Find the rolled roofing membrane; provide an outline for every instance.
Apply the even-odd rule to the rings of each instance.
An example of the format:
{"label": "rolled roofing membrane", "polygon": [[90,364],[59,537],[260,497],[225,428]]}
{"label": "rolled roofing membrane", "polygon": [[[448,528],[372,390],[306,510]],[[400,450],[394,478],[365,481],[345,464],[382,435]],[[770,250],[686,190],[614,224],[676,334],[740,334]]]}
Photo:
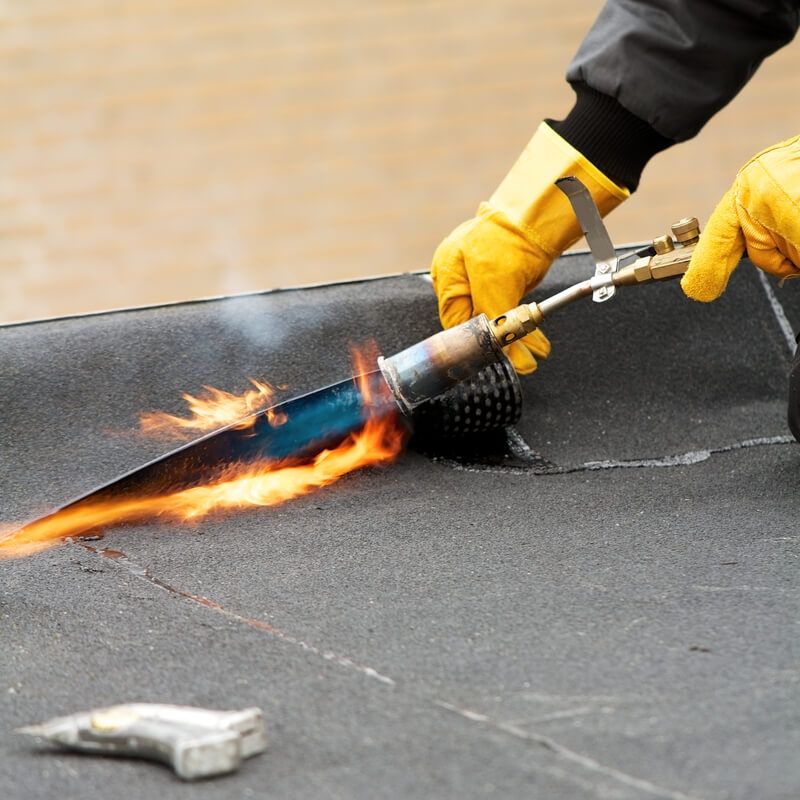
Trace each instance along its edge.
{"label": "rolled roofing membrane", "polygon": [[[796,622],[800,605],[796,492],[800,449],[787,441],[786,398],[791,349],[771,301],[776,297],[791,327],[800,328],[798,287],[772,288],[772,299],[751,265],[741,265],[722,300],[707,307],[684,299],[677,284],[640,287],[604,304],[578,303],[547,321],[554,354],[522,386],[523,417],[511,430],[456,452],[433,452],[420,442],[387,468],[357,472],[337,484],[279,506],[213,516],[190,526],[161,522],[109,529],[101,541],[78,542],[0,566],[0,680],[7,706],[0,735],[0,797],[98,795],[123,782],[131,797],[178,797],[185,790],[165,771],[132,761],[44,755],[13,737],[13,727],[80,709],[135,700],[224,708],[260,706],[272,733],[269,751],[234,775],[203,786],[212,797],[237,796],[268,787],[270,797],[339,796],[582,797],[781,797],[800,792]],[[438,329],[432,287],[417,275],[0,327],[0,371],[5,389],[0,419],[2,520],[28,520],[162,454],[171,446],[134,435],[140,411],[181,411],[180,394],[207,384],[239,391],[250,376],[288,385],[295,395],[345,378],[349,343],[373,335],[383,353],[397,352]],[[591,259],[579,253],[559,260],[537,298],[592,272]]]}

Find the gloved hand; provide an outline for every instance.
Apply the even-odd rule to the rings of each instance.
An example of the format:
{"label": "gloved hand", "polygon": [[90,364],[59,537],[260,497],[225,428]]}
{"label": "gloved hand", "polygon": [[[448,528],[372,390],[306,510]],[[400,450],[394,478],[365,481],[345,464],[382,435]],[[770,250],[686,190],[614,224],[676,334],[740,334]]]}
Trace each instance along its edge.
{"label": "gloved hand", "polygon": [[[567,199],[554,184],[559,177],[574,175],[586,184],[603,216],[630,195],[627,189],[617,186],[543,122],[516,163],[488,202],[481,204],[475,217],[456,228],[439,246],[434,254],[431,273],[438,299],[441,322],[447,329],[484,312],[491,319],[518,305],[523,296],[541,281],[554,258],[579,239],[582,232]],[[508,347],[506,351],[519,374],[529,374],[537,368],[536,358],[549,355],[550,343],[541,331],[537,330]]]}
{"label": "gloved hand", "polygon": [[705,302],[713,301],[722,294],[745,249],[752,262],[764,271],[783,278],[800,274],[800,135],[760,152],[739,171],[731,188],[724,196],[710,218],[693,255],[688,269],[681,281],[682,288],[688,297]]}

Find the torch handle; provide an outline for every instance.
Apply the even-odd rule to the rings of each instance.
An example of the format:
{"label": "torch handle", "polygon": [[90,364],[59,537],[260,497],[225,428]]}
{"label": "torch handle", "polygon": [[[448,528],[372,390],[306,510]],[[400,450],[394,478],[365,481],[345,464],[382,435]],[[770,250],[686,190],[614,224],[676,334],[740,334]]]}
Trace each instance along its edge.
{"label": "torch handle", "polygon": [[640,256],[631,264],[615,272],[601,273],[573,285],[537,303],[523,304],[499,316],[490,322],[492,332],[499,345],[506,347],[539,327],[543,321],[555,311],[582,298],[591,296],[606,287],[620,287],[673,279],[682,276],[686,271],[699,238],[699,227],[695,218],[680,221],[672,226],[675,241],[670,237],[660,237],[654,241],[649,255]]}

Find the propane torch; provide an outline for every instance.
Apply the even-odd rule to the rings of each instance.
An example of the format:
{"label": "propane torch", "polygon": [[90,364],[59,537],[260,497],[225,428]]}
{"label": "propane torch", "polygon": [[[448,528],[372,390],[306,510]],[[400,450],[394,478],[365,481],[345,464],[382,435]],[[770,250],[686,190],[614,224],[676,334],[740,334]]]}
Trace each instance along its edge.
{"label": "propane torch", "polygon": [[390,357],[379,359],[380,369],[404,415],[410,419],[418,407],[499,361],[508,360],[502,349],[535,330],[554,312],[584,297],[592,296],[594,302],[603,303],[615,296],[617,288],[673,279],[685,273],[700,234],[697,218],[685,218],[672,225],[670,234],[655,238],[649,246],[637,252],[634,262],[621,268],[614,246],[588,190],[576,177],[565,177],[555,183],[567,195],[589,245],[596,267],[594,275],[538,302],[522,304],[491,320],[483,313],[462,324],[440,332]]}
{"label": "propane torch", "polygon": [[[24,536],[46,530],[48,522],[64,512],[92,511],[123,496],[138,498],[157,496],[217,480],[231,464],[293,461],[306,463],[325,449],[335,447],[364,426],[365,420],[394,415],[399,408],[411,432],[445,439],[501,428],[516,422],[521,414],[522,396],[517,376],[503,349],[540,326],[553,312],[586,296],[601,304],[612,298],[618,288],[675,278],[685,273],[700,234],[697,218],[682,219],[671,227],[671,233],[654,239],[649,246],[620,260],[588,191],[575,177],[559,179],[557,185],[566,194],[579,221],[595,261],[595,274],[539,302],[524,303],[491,320],[483,313],[463,324],[436,334],[392,356],[379,359],[375,369],[287,401],[211,433],[159,457],[84,494],[64,506],[18,530],[13,536]],[[275,427],[270,414],[279,413],[283,422]]]}

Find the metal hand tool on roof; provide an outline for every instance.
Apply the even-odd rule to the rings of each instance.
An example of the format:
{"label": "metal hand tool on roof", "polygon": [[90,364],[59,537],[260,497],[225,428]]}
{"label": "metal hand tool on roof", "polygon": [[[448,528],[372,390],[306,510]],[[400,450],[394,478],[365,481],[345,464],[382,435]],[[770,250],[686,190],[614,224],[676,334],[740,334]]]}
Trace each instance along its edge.
{"label": "metal hand tool on roof", "polygon": [[133,756],[161,761],[171,766],[177,775],[184,780],[194,780],[234,772],[243,760],[264,751],[267,743],[263,715],[259,708],[251,708],[235,711],[220,711],[184,706],[141,703],[132,703],[82,712],[21,728],[17,732],[83,752],[99,754]]}

